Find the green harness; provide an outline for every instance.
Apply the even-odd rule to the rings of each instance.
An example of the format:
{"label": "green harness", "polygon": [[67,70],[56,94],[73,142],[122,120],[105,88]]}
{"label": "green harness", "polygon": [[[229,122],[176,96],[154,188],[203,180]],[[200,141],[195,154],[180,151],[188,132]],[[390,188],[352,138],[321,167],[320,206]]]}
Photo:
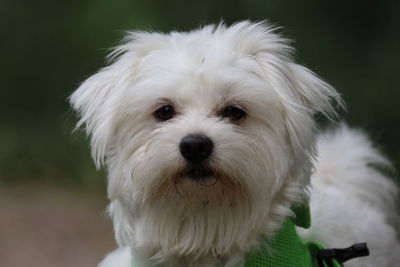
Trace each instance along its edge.
{"label": "green harness", "polygon": [[[246,256],[245,267],[309,267],[316,266],[316,260],[318,251],[323,247],[320,244],[313,242],[304,243],[300,238],[296,232],[295,225],[305,228],[309,228],[311,224],[310,213],[308,207],[301,207],[293,209],[296,215],[296,218],[288,217],[280,230],[271,241],[265,238],[261,247],[258,251],[251,253]],[[333,259],[328,266],[328,262],[322,261],[323,267],[338,267],[343,266]]]}
{"label": "green harness", "polygon": [[[295,225],[301,227],[306,228],[310,227],[311,223],[310,212],[308,206],[293,209],[296,216],[296,218],[288,217],[280,230],[271,241],[264,237],[262,246],[259,250],[246,255],[245,267],[310,267],[317,266],[317,254],[319,250],[323,248],[320,244],[313,242],[304,243],[300,238],[296,232]],[[342,265],[334,259],[327,262],[324,260],[320,261],[319,266],[322,267],[341,267]],[[131,267],[139,267],[134,262]]]}

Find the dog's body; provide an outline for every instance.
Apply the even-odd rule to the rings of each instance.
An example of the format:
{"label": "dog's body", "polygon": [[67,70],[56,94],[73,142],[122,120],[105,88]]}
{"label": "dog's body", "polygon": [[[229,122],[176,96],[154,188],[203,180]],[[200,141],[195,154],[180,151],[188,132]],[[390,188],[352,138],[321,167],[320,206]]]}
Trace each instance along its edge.
{"label": "dog's body", "polygon": [[272,238],[287,217],[292,216],[291,205],[307,202],[308,188],[313,164],[316,169],[312,179],[311,202],[313,224],[311,229],[300,231],[305,240],[311,239],[327,246],[347,246],[359,241],[368,241],[372,255],[364,260],[355,260],[348,266],[393,266],[399,260],[400,249],[394,227],[389,223],[395,221],[394,204],[397,192],[393,183],[367,164],[387,164],[386,160],[375,150],[364,136],[343,126],[334,133],[328,133],[318,138],[317,160],[313,162],[315,135],[314,113],[335,114],[331,101],[340,102],[340,98],[333,88],[319,79],[310,71],[292,61],[286,40],[277,35],[267,24],[242,22],[228,28],[222,25],[205,27],[194,32],[163,34],[137,32],[130,34],[124,44],[115,50],[113,63],[88,79],[71,97],[71,103],[81,116],[79,125],[84,124],[91,139],[93,157],[98,166],[105,163],[108,170],[109,213],[113,219],[117,240],[122,249],[111,254],[100,266],[115,267],[131,266],[132,262],[139,266],[243,266],[245,254],[258,248],[262,237]]}

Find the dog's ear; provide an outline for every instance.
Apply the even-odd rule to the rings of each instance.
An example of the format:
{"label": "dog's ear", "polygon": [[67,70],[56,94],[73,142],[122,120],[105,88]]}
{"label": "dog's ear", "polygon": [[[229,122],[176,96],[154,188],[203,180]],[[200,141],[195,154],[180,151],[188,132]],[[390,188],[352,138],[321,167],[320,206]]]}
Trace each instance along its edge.
{"label": "dog's ear", "polygon": [[287,63],[287,67],[284,74],[288,88],[293,94],[294,99],[299,107],[300,108],[306,109],[312,114],[319,112],[330,118],[336,117],[336,107],[343,106],[342,100],[340,96],[334,88],[325,82],[309,69],[305,67],[289,61]]}
{"label": "dog's ear", "polygon": [[298,168],[297,175],[302,177],[308,181],[310,168],[306,167],[310,156],[315,154],[315,131],[316,127],[315,118],[315,113],[321,113],[326,117],[332,120],[337,117],[336,106],[343,107],[342,100],[340,96],[332,86],[325,82],[309,69],[293,62],[288,58],[282,62],[282,67],[277,75],[281,77],[275,77],[275,90],[280,96],[282,103],[285,107],[285,122],[288,134],[293,151],[293,156],[297,158]]}
{"label": "dog's ear", "polygon": [[112,136],[118,124],[118,115],[121,111],[124,100],[124,94],[128,89],[133,87],[135,83],[138,66],[143,58],[160,43],[159,41],[161,34],[152,34],[145,32],[129,32],[121,45],[115,48],[112,52],[109,57],[110,64],[93,75],[86,80],[81,85],[69,98],[70,103],[74,110],[76,110],[80,118],[77,127],[85,126],[87,135],[90,136],[90,140],[92,156],[97,167],[100,167],[104,162],[109,147],[112,143]]}
{"label": "dog's ear", "polygon": [[336,107],[343,107],[342,99],[335,89],[327,83],[320,79],[317,75],[307,68],[293,62],[289,59],[285,59],[282,63],[282,66],[276,77],[272,78],[276,83],[274,87],[276,92],[280,95],[282,103],[286,108],[286,122],[288,130],[293,132],[291,138],[298,138],[292,141],[307,149],[312,140],[307,140],[314,135],[314,114],[321,113],[329,119],[333,119],[337,117]]}
{"label": "dog's ear", "polygon": [[267,22],[253,23],[246,21],[234,25],[229,29],[236,32],[236,50],[254,59],[260,67],[259,75],[263,77],[267,87],[271,89],[278,95],[284,110],[284,121],[295,159],[300,164],[305,163],[301,158],[307,159],[310,157],[304,153],[312,153],[313,147],[315,123],[314,120],[314,114],[319,112],[330,118],[336,117],[335,104],[342,105],[341,97],[334,88],[325,82],[310,70],[305,67],[295,63],[292,56],[294,49],[289,45],[290,41],[282,37],[276,33],[276,27],[272,27]]}
{"label": "dog's ear", "polygon": [[107,146],[113,129],[113,119],[116,107],[112,98],[116,98],[118,93],[116,73],[111,66],[101,70],[83,82],[79,88],[73,93],[69,99],[72,107],[77,111],[80,118],[77,124],[77,129],[81,126],[85,126],[87,135],[91,137],[90,141],[92,154],[93,158],[97,167],[100,167],[104,160],[105,152]]}

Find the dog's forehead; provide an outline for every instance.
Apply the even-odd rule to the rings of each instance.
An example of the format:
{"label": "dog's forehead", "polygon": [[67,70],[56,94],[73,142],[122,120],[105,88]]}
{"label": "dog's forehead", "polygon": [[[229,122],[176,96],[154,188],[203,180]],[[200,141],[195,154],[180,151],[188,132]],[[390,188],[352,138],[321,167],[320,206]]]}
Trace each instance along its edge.
{"label": "dog's forehead", "polygon": [[232,50],[210,43],[203,43],[201,44],[196,44],[186,45],[182,44],[175,46],[168,45],[149,51],[147,55],[141,60],[142,64],[141,65],[143,69],[151,68],[157,71],[165,71],[177,73],[180,72],[187,72],[188,70],[195,71],[210,70],[223,67],[235,67],[235,60],[240,56]]}
{"label": "dog's forehead", "polygon": [[180,98],[194,102],[205,101],[210,103],[233,97],[238,98],[243,90],[250,90],[252,87],[259,88],[266,85],[261,77],[261,70],[255,61],[251,58],[226,48],[210,43],[206,43],[199,45],[194,45],[186,47],[169,47],[152,51],[143,59],[139,72],[140,79],[149,81],[156,87],[160,95],[165,94],[165,98]]}

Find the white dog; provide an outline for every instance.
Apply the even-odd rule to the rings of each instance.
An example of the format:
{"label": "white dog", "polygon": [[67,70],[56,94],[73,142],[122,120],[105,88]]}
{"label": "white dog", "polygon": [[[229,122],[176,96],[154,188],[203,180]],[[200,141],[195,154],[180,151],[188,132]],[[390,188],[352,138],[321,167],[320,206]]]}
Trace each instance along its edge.
{"label": "white dog", "polygon": [[342,126],[317,136],[313,115],[318,112],[328,116],[335,116],[333,102],[340,105],[341,101],[337,92],[308,69],[293,62],[288,41],[280,36],[267,23],[253,23],[246,21],[228,27],[222,24],[207,26],[187,33],[173,32],[167,34],[143,32],[130,32],[121,46],[117,47],[111,55],[112,63],[85,81],[70,98],[73,107],[80,115],[78,126],[85,125],[91,140],[92,155],[97,166],[105,165],[108,172],[109,213],[113,220],[117,242],[121,248],[108,256],[100,265],[109,267],[152,266],[244,266],[247,253],[258,250],[263,238],[272,239],[282,226],[287,217],[294,216],[291,208],[294,204],[307,203],[309,195],[312,218],[311,229],[298,229],[304,241],[311,240],[319,242],[326,247],[345,247],[358,242],[367,242],[371,252],[370,256],[349,261],[347,266],[395,267],[400,263],[400,248],[395,227],[396,185],[371,166],[389,164],[362,133]]}

